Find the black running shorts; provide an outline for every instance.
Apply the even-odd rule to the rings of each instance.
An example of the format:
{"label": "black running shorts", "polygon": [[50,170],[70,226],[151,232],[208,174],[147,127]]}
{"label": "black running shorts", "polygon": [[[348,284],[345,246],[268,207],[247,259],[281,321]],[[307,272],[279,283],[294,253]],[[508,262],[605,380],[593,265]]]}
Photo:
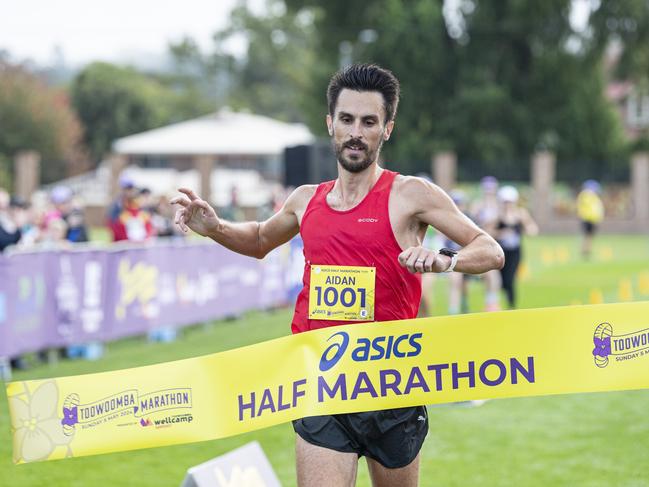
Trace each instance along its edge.
{"label": "black running shorts", "polygon": [[309,417],[293,421],[294,430],[304,440],[314,445],[342,452],[355,453],[359,456],[366,456],[377,461],[386,468],[401,468],[411,463],[416,457],[428,432],[428,418],[425,406],[414,407],[368,412]]}
{"label": "black running shorts", "polygon": [[582,229],[583,233],[587,235],[594,235],[597,229],[597,225],[591,222],[582,220]]}

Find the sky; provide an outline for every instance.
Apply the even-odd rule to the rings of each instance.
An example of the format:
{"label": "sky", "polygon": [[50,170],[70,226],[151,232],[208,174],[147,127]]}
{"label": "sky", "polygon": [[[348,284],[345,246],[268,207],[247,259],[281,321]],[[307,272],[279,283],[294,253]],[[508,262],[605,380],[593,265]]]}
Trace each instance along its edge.
{"label": "sky", "polygon": [[185,35],[191,35],[202,47],[209,48],[212,33],[226,25],[230,11],[238,0],[112,0],[108,2],[97,2],[90,0],[0,0],[0,49],[8,50],[14,60],[30,59],[43,66],[54,63],[57,46],[62,51],[66,64],[81,64],[97,59],[111,61],[126,60],[134,56],[140,57],[147,54],[160,55],[164,53],[169,42],[181,39]]}

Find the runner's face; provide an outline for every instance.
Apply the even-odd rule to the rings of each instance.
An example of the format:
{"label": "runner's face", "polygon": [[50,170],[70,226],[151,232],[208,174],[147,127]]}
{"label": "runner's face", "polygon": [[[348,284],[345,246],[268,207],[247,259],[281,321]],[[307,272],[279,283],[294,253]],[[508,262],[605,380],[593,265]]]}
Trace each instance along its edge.
{"label": "runner's face", "polygon": [[371,165],[378,157],[383,142],[389,138],[395,122],[391,121],[385,124],[385,110],[383,104],[383,96],[378,92],[360,92],[343,88],[339,95],[333,117],[327,114],[327,124],[337,159],[344,169],[353,173],[361,172]]}

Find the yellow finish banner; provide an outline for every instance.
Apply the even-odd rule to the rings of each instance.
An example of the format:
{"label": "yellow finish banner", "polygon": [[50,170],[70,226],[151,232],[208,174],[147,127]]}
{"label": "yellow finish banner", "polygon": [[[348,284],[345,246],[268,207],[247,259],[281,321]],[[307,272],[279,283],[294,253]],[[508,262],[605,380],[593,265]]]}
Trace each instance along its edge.
{"label": "yellow finish banner", "polygon": [[117,371],[61,378],[8,383],[7,388],[11,417],[15,462],[20,463],[217,439],[279,424],[305,416],[353,412],[477,399],[623,390],[649,388],[649,302],[535,309],[375,323],[363,323],[323,329],[200,357]]}

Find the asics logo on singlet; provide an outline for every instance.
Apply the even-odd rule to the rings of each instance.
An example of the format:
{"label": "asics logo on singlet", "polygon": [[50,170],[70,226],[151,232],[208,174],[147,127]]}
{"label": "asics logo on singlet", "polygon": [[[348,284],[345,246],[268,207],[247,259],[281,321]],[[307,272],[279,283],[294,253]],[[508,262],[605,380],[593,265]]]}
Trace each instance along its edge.
{"label": "asics logo on singlet", "polygon": [[377,223],[379,220],[376,218],[359,218],[357,221],[360,223]]}
{"label": "asics logo on singlet", "polygon": [[[374,361],[382,359],[411,357],[419,355],[422,349],[419,340],[423,337],[422,333],[380,336],[371,339],[367,338],[358,338],[350,354],[352,360],[356,362]],[[340,331],[330,336],[327,341],[334,341],[322,354],[319,365],[320,371],[324,372],[329,370],[335,366],[343,356],[349,347],[350,339],[348,332]]]}

